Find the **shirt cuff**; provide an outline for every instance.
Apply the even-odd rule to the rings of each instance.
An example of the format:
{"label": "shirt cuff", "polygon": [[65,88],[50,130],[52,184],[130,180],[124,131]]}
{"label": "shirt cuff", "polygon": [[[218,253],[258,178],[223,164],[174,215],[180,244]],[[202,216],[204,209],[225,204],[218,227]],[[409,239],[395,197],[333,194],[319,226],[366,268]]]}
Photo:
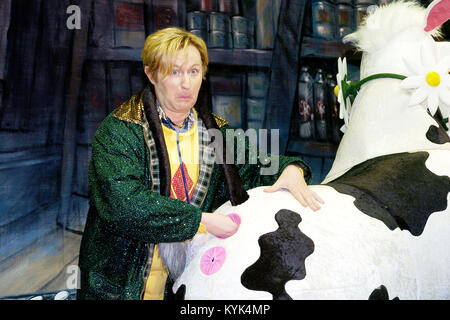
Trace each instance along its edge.
{"label": "shirt cuff", "polygon": [[207,233],[206,227],[205,227],[201,222],[197,231],[197,233],[198,233],[202,234]]}
{"label": "shirt cuff", "polygon": [[300,171],[303,177],[304,177],[304,171],[303,170],[299,165],[295,164],[294,164]]}

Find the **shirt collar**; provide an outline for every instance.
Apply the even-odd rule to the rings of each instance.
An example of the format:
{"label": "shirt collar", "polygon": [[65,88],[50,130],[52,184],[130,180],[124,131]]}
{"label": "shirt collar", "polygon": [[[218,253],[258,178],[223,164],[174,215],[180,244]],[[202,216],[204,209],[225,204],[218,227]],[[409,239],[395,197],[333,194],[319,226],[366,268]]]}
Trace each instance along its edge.
{"label": "shirt collar", "polygon": [[[156,100],[157,109],[161,122],[167,127],[172,129],[170,125],[168,124],[174,124],[166,114],[159,102],[160,101]],[[196,120],[193,108],[191,108],[186,118],[184,123],[186,124],[187,121],[187,127],[186,126],[182,128],[178,130],[180,130],[184,131],[184,129],[187,131],[191,128],[193,124]]]}

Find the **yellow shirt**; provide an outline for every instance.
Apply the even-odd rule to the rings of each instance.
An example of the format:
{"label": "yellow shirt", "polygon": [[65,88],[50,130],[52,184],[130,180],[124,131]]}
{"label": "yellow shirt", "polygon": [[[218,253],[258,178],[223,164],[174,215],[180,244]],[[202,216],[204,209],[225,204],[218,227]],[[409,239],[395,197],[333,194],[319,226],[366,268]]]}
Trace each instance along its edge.
{"label": "yellow shirt", "polygon": [[[197,121],[195,121],[191,128],[186,132],[179,134],[179,144],[181,156],[184,166],[183,165],[190,200],[199,176],[199,142]],[[168,152],[171,171],[171,197],[180,200],[186,201],[186,193],[184,187],[178,150],[177,141],[177,132],[163,125],[163,131]],[[159,255],[159,248],[155,244],[151,266],[145,287],[144,300],[162,300],[164,297],[165,284],[168,276],[168,272]],[[198,232],[202,233],[207,232],[201,223]],[[196,119],[197,115],[194,109]]]}
{"label": "yellow shirt", "polygon": [[168,272],[163,263],[159,255],[159,249],[157,245],[154,245],[153,258],[150,271],[147,280],[143,300],[163,300],[166,280],[167,280]]}
{"label": "yellow shirt", "polygon": [[[188,187],[189,197],[190,199],[191,197],[199,176],[199,138],[197,121],[196,120],[188,132],[179,133],[179,146],[182,160],[184,165],[186,182]],[[177,139],[177,133],[173,130],[163,125],[163,131],[167,148],[170,163],[171,173],[171,192],[170,197],[186,201],[186,196],[183,181],[180,161],[178,152]]]}

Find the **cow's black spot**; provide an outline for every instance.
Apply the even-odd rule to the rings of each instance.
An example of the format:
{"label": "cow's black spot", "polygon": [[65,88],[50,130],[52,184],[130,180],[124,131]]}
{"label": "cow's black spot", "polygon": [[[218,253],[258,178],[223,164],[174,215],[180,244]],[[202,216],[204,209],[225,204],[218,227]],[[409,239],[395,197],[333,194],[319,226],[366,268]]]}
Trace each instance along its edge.
{"label": "cow's black spot", "polygon": [[[370,295],[368,299],[369,300],[389,300],[389,296],[387,288],[383,285],[381,285],[381,286],[375,289]],[[398,296],[392,299],[395,300],[399,300]]]}
{"label": "cow's black spot", "polygon": [[431,125],[426,134],[427,139],[433,143],[438,144],[442,144],[450,142],[450,138],[442,127],[437,127],[433,125]]}
{"label": "cow's black spot", "polygon": [[438,124],[439,127],[435,126],[436,125],[431,125],[426,134],[427,139],[433,143],[439,144],[443,144],[449,142],[450,142],[450,138],[446,132],[447,128],[444,121],[442,114],[438,108],[438,110],[433,117],[428,109],[427,111],[428,115],[434,119]]}
{"label": "cow's black spot", "polygon": [[176,293],[173,292],[173,288],[174,282],[170,277],[167,281],[166,286],[166,293],[165,300],[185,300],[185,297],[186,287],[184,284],[179,287]]}
{"label": "cow's black spot", "polygon": [[368,160],[354,167],[343,175],[327,184],[338,191],[355,197],[355,206],[361,211],[370,216],[382,221],[389,229],[393,230],[398,227],[402,230],[409,230],[415,237],[422,233],[429,217],[432,213],[444,210],[447,206],[447,196],[450,191],[450,178],[446,176],[437,176],[425,167],[425,162],[430,155],[426,152],[417,152],[415,153],[402,153],[383,156]]}
{"label": "cow's black spot", "polygon": [[174,296],[174,300],[185,300],[185,295],[186,289],[185,285],[181,285],[178,289]]}
{"label": "cow's black spot", "polygon": [[290,300],[291,298],[286,292],[284,287],[286,282],[290,280],[302,280],[306,275],[305,260],[314,250],[314,242],[299,230],[298,225],[301,221],[300,215],[290,210],[282,209],[274,216],[279,226],[276,231],[262,235],[258,240],[261,250],[261,254],[258,260],[252,265],[245,270],[241,277],[241,281],[244,286],[250,290],[267,291],[273,295],[273,299],[280,300]]}

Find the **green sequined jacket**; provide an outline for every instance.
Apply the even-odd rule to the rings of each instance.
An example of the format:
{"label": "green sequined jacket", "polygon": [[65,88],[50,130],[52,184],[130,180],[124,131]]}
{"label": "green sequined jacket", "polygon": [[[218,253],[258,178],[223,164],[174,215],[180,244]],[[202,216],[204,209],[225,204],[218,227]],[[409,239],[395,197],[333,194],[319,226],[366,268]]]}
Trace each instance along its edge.
{"label": "green sequined jacket", "polygon": [[[159,138],[157,128],[159,120],[147,112],[146,108],[156,111],[154,94],[145,95],[145,91],[133,96],[105,118],[99,126],[94,136],[92,147],[92,155],[88,170],[88,178],[90,198],[90,207],[80,249],[79,264],[81,275],[81,287],[77,295],[78,299],[106,299],[135,300],[142,299],[146,277],[150,268],[153,244],[165,242],[177,242],[192,239],[199,228],[202,212],[211,212],[230,199],[227,183],[223,173],[227,170],[222,165],[212,164],[206,182],[205,192],[200,193],[200,201],[195,205],[165,196],[160,189],[158,178],[170,176],[167,166],[155,164],[155,154],[163,153],[165,145]],[[273,176],[260,175],[261,161],[254,164],[236,164],[235,167],[245,190],[260,186],[273,184],[287,165],[295,163],[303,168],[307,182],[311,179],[311,171],[299,158],[279,156],[279,171]],[[212,118],[225,137],[225,130],[230,129],[228,123],[223,119],[214,115]],[[250,149],[247,141],[246,146],[247,160]],[[154,119],[148,122],[148,117]]]}

